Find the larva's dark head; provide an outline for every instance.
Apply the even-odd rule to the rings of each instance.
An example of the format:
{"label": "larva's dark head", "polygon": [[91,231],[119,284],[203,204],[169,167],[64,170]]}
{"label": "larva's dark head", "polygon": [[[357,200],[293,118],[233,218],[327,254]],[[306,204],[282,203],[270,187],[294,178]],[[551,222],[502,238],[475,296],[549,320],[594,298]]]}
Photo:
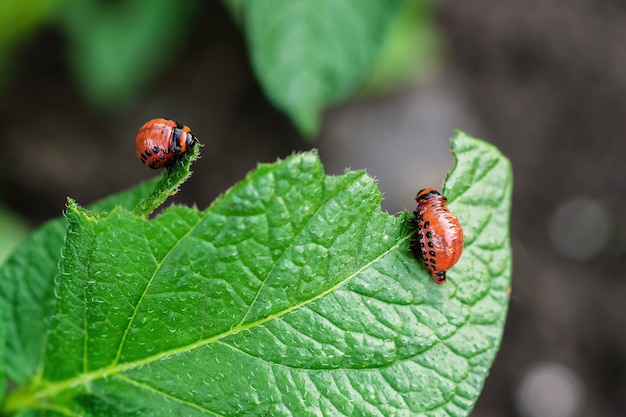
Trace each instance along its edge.
{"label": "larva's dark head", "polygon": [[445,202],[446,201],[448,200],[440,193],[436,190],[432,188],[427,188],[419,191],[416,196],[415,200],[419,203],[421,201],[431,198],[443,198]]}
{"label": "larva's dark head", "polygon": [[175,154],[182,154],[188,151],[189,149],[197,140],[196,136],[193,134],[188,126],[175,122],[176,126],[173,133],[172,145]]}

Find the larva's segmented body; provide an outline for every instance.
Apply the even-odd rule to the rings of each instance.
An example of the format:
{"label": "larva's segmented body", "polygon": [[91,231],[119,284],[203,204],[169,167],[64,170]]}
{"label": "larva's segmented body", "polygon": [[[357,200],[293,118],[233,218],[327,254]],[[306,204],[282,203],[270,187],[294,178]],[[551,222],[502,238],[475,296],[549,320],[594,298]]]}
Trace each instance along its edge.
{"label": "larva's segmented body", "polygon": [[432,277],[437,284],[443,284],[446,280],[446,271],[457,263],[462,253],[464,241],[463,231],[458,218],[449,211],[446,204],[447,199],[436,190],[430,188],[419,191],[416,197],[418,205],[414,213],[417,229],[416,234],[411,244],[411,250],[415,258],[424,260]]}

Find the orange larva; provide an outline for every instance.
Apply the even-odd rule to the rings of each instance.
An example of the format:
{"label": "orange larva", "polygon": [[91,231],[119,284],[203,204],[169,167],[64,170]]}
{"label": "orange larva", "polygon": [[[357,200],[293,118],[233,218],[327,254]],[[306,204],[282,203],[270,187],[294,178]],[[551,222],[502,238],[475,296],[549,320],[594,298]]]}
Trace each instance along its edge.
{"label": "orange larva", "polygon": [[146,122],[139,130],[135,139],[135,148],[137,156],[143,163],[151,168],[156,169],[173,166],[172,165],[188,152],[192,145],[198,141],[195,135],[191,132],[189,127],[169,119],[162,118],[158,118]]}
{"label": "orange larva", "polygon": [[417,229],[411,245],[413,256],[418,259],[423,259],[432,277],[437,284],[443,284],[446,280],[446,271],[456,264],[462,253],[464,241],[463,231],[458,218],[449,211],[446,204],[447,199],[436,190],[429,188],[419,191],[416,197],[417,208],[414,212]]}

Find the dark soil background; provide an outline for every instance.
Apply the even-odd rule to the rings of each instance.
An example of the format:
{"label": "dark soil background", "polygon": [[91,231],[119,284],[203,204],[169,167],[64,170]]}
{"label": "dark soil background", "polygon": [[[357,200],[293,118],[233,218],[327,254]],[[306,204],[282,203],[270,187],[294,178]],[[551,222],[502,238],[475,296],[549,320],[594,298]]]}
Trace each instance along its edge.
{"label": "dark soil background", "polygon": [[94,112],[82,99],[66,65],[63,36],[51,29],[40,33],[22,51],[9,89],[0,101],[0,201],[35,226],[61,213],[68,195],[84,205],[155,175],[136,160],[132,144],[136,130],[145,120],[164,115],[188,124],[205,145],[201,158],[194,166],[195,173],[174,200],[204,207],[261,162],[270,162],[298,150],[318,148],[328,171],[339,174],[346,168],[365,168],[378,178],[388,212],[413,209],[415,191],[426,186],[439,187],[452,163],[448,148],[453,128],[460,128],[499,147],[513,162],[515,181],[511,232],[514,250],[514,273],[511,306],[502,346],[473,416],[596,416],[617,417],[626,415],[626,224],[622,209],[626,202],[626,3],[620,0],[479,0],[442,3],[436,15],[446,47],[444,65],[428,79],[387,93],[352,100],[329,109],[318,141],[305,142],[285,117],[270,106],[253,75],[242,35],[218,2],[205,2],[189,43],[171,58],[174,65],[131,107],[105,115]]}

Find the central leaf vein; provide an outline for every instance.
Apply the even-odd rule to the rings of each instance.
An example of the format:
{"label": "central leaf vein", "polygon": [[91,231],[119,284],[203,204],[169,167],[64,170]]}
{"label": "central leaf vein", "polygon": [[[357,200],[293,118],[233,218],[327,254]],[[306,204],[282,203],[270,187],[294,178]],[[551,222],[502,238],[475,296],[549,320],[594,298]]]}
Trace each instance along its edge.
{"label": "central leaf vein", "polygon": [[173,401],[209,414],[216,417],[227,417],[219,414],[212,410],[210,410],[195,403],[188,401],[159,389],[128,377],[123,375],[117,375],[116,378],[144,390],[149,391],[153,393],[161,396]]}
{"label": "central leaf vein", "polygon": [[[361,176],[355,176],[352,182],[344,184],[342,188],[324,200],[323,204],[320,204],[317,209],[302,225],[299,230],[295,230],[290,241],[284,248],[278,259],[274,263],[263,279],[258,288],[256,293],[247,310],[240,321],[237,326],[241,326],[246,320],[250,314],[267,282],[273,274],[277,267],[281,262],[297,240],[317,216],[319,212],[345,190],[360,180]],[[326,191],[325,186],[323,191]]]}
{"label": "central leaf vein", "polygon": [[257,327],[290,313],[318,300],[331,293],[396,250],[402,247],[406,240],[410,239],[411,235],[407,235],[397,241],[387,249],[331,287],[310,298],[259,320],[231,328],[227,331],[187,345],[172,349],[138,360],[119,364],[116,357],[116,362],[110,366],[79,375],[75,377],[49,384],[35,395],[39,399],[52,397],[65,390],[78,385],[86,385],[96,380],[109,376],[114,376],[172,357],[190,352],[205,346],[215,343],[228,336]]}

